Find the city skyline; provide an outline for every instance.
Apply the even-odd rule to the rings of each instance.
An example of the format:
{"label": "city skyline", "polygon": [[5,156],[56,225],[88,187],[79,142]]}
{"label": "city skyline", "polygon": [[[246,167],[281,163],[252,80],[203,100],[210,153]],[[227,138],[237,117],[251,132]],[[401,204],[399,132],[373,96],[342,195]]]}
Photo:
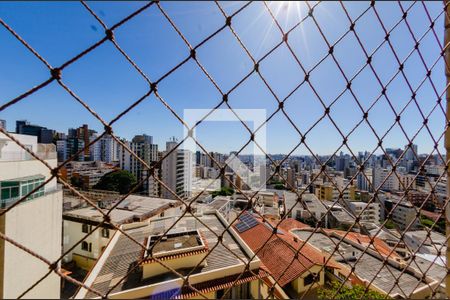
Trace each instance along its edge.
{"label": "city skyline", "polygon": [[[147,132],[148,133],[137,133],[134,135],[129,137],[117,136],[120,139],[124,139],[127,141],[132,141],[134,137],[139,136],[146,135],[152,137],[152,143],[156,144],[161,150],[165,149],[165,144],[175,138],[176,140],[180,141],[180,138],[173,136],[169,137],[162,143],[153,142],[153,139],[157,140],[161,140],[161,137],[156,136]],[[35,126],[40,126],[45,128],[49,130],[55,130],[56,134],[62,133],[66,135],[71,129],[75,129],[80,126],[85,125],[83,124],[76,125],[68,128],[64,131],[59,131],[52,128],[46,128],[46,126],[42,124],[33,123],[28,120],[15,120],[18,121],[27,121],[30,125]],[[406,152],[407,145],[384,145],[385,152],[388,152],[393,149],[395,150],[399,149]],[[330,156],[334,153],[310,153],[298,154],[294,153],[288,156],[290,157],[303,156],[311,156],[315,155],[326,156]],[[345,155],[353,156],[348,150],[342,149],[337,151],[334,156],[339,156],[341,152]],[[227,155],[237,151],[237,149],[233,149],[226,152],[222,152],[211,149],[207,152],[215,152]],[[12,127],[9,122],[6,122],[7,127],[6,128],[9,132],[18,133],[14,130],[10,130],[13,128],[17,128],[16,122]],[[367,149],[363,149],[357,150],[351,149],[356,156],[360,153],[372,152]],[[415,154],[418,156],[423,155],[427,155],[431,153],[417,151]],[[254,155],[251,153],[245,152],[246,147],[239,155]],[[267,154],[276,156],[279,155],[288,155],[285,153],[268,153]],[[385,153],[380,150],[373,152],[373,155],[378,155]],[[420,145],[414,143],[412,144],[418,146],[417,148],[420,149]],[[183,149],[183,144],[179,146],[179,149]],[[197,149],[197,153],[199,151],[203,153],[202,149]],[[440,155],[436,151],[433,155]],[[85,124],[91,129],[92,129],[89,124]],[[445,157],[445,153],[439,153]],[[97,132],[97,134],[101,134],[102,132]],[[96,142],[99,143],[100,141]]]}

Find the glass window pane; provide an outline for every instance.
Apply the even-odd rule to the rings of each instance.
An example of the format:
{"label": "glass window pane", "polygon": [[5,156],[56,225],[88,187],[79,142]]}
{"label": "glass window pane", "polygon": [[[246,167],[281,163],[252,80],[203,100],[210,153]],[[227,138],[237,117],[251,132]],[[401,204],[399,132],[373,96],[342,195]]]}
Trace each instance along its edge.
{"label": "glass window pane", "polygon": [[9,199],[10,197],[10,189],[8,188],[3,188],[1,191],[1,199]]}
{"label": "glass window pane", "polygon": [[22,191],[21,195],[23,196],[27,194],[28,190],[27,192],[27,186],[22,186],[21,191]]}
{"label": "glass window pane", "polygon": [[19,187],[15,187],[11,188],[11,198],[18,197],[19,197]]}
{"label": "glass window pane", "polygon": [[19,186],[19,182],[13,181],[11,182],[2,182],[2,187],[8,187],[15,186]]}

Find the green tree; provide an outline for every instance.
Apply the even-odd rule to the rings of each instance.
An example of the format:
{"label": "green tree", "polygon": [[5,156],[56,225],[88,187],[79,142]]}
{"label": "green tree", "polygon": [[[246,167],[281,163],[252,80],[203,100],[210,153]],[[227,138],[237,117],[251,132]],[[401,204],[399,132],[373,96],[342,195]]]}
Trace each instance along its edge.
{"label": "green tree", "polygon": [[395,229],[395,225],[393,221],[389,219],[388,220],[385,224],[384,227],[387,229]]}
{"label": "green tree", "polygon": [[356,285],[350,288],[345,285],[341,287],[341,283],[337,281],[333,281],[330,286],[318,289],[318,299],[322,300],[329,299],[343,300],[360,299],[392,299],[388,296],[372,290],[368,290],[367,293],[365,287],[360,285]]}
{"label": "green tree", "polygon": [[232,188],[226,187],[222,187],[221,189],[216,191],[212,192],[212,196],[214,197],[219,196],[230,196],[234,194],[234,190]]}
{"label": "green tree", "polygon": [[430,228],[433,228],[433,230],[441,233],[445,234],[445,219],[442,218],[437,221],[436,222],[422,215],[420,219],[420,222],[422,226]]}
{"label": "green tree", "polygon": [[279,183],[281,184],[276,184],[274,185],[274,189],[280,190],[284,190],[285,188],[284,184]]}
{"label": "green tree", "polygon": [[70,182],[72,186],[79,188],[83,187],[82,186],[82,182],[80,178],[74,176],[70,178]]}
{"label": "green tree", "polygon": [[103,176],[100,180],[93,188],[96,189],[106,190],[119,192],[121,194],[125,194],[129,192],[134,185],[136,185],[137,181],[134,175],[129,172],[125,170],[119,170],[107,174]]}

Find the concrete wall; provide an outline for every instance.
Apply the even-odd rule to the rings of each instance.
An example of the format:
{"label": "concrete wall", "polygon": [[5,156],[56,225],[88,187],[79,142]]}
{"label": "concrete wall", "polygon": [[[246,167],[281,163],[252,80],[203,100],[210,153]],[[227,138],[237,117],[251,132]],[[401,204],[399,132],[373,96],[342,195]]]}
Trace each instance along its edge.
{"label": "concrete wall", "polygon": [[[61,255],[62,221],[62,191],[43,196],[21,204],[17,206],[3,216],[5,224],[5,234],[9,237],[44,257],[50,261],[54,261]],[[3,285],[4,289],[2,298],[16,298],[23,292],[48,272],[48,266],[40,260],[21,250],[9,243],[5,242],[4,247],[4,270]],[[27,294],[25,298],[60,298],[60,277],[53,272],[43,281]],[[5,178],[0,175],[0,178]]]}
{"label": "concrete wall", "polygon": [[165,266],[155,261],[156,262],[144,263],[143,266],[143,277],[144,279],[156,276],[162,274],[171,272],[171,270],[165,267],[166,266],[175,270],[178,270],[184,268],[192,268],[196,266],[201,262],[203,267],[206,263],[206,260],[203,259],[207,256],[207,252],[202,252],[195,254],[188,254],[188,256],[182,257],[180,258],[164,260],[162,261]]}
{"label": "concrete wall", "polygon": [[[101,227],[89,235],[84,241],[92,244],[91,248],[91,252],[83,250],[81,243],[72,251],[64,257],[64,261],[67,262],[74,260],[73,254],[78,255],[77,259],[82,265],[76,264],[84,269],[89,270],[92,264],[87,265],[82,262],[84,261],[83,257],[89,259],[97,260],[102,252],[103,247],[105,247],[117,230],[109,229],[109,238],[102,237],[101,232]],[[63,244],[64,252],[71,248],[79,241],[84,238],[88,234],[82,231],[82,223],[65,220],[63,221],[64,227],[64,237]],[[93,224],[92,229],[96,227]]]}
{"label": "concrete wall", "polygon": [[[114,229],[109,229],[109,238],[102,237],[101,228],[99,228],[89,235],[84,241],[92,244],[91,248],[91,252],[82,250],[81,243],[72,251],[64,257],[64,262],[69,262],[73,260],[77,263],[78,266],[88,271],[92,268],[93,264],[100,256],[103,251],[103,248],[106,247],[110,240],[117,231]],[[63,223],[63,230],[64,235],[63,242],[64,253],[88,234],[83,232],[82,231],[82,221],[78,222],[64,220]],[[180,215],[182,211],[179,207],[173,207],[164,211],[164,216],[173,216]],[[151,219],[159,218],[160,214],[150,218]],[[96,226],[92,225],[92,230]],[[75,253],[76,257],[73,257]]]}
{"label": "concrete wall", "polygon": [[[325,275],[323,270],[321,271],[322,266],[314,265],[308,270],[310,271],[303,274],[298,278],[291,282],[292,286],[299,296],[303,293],[307,291],[308,291],[308,289],[312,290],[316,288],[324,285],[325,279]],[[319,274],[319,270],[320,272],[320,280],[317,282],[311,284],[314,286],[306,285],[304,283],[304,278],[310,274],[315,273]]]}

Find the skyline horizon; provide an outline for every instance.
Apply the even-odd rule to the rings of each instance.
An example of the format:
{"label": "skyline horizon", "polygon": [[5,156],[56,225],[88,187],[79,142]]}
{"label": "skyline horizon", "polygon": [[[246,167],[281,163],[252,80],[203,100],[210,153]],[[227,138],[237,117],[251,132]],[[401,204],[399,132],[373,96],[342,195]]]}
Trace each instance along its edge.
{"label": "skyline horizon", "polygon": [[[31,121],[27,119],[18,119],[14,121],[26,121],[31,125],[40,126],[48,129],[53,130],[57,133],[67,134],[70,129],[76,129],[86,124],[84,123],[69,127],[64,131],[63,131],[48,127],[43,124],[36,123]],[[129,142],[136,136],[142,135],[146,135],[151,136],[153,140],[162,138],[155,135],[143,132],[137,133],[132,136],[126,137],[116,135],[116,137],[120,139],[124,139]],[[319,153],[317,152],[313,154],[309,153],[296,153],[295,151],[288,157],[301,156],[312,156],[317,155],[322,157],[327,156],[332,156],[332,153]],[[399,146],[398,144],[394,146],[389,146],[387,147],[383,146],[383,148],[386,152],[389,150],[399,150],[406,151],[405,149],[408,145]],[[171,135],[173,136],[168,137],[166,141],[162,143],[156,142],[152,142],[159,147],[164,146],[166,142],[171,142],[171,139],[175,138],[176,142],[180,142],[181,138]],[[5,119],[0,119],[1,120],[5,120],[7,125],[6,129],[8,132],[15,133],[15,122],[14,123],[14,129],[10,130],[12,127],[11,122]],[[213,152],[228,155],[239,150],[235,150],[221,151],[212,150],[208,152]],[[353,152],[356,154],[368,152],[370,154],[373,149],[359,149]],[[334,156],[338,157],[341,152],[345,155],[353,155],[348,151],[347,151],[340,149]],[[251,156],[265,156],[263,155],[256,155],[252,153],[241,153],[238,155]],[[99,135],[105,131],[94,129],[87,123],[89,129],[93,129]],[[287,155],[287,153],[271,153],[267,152],[267,154],[275,156],[280,155]],[[382,155],[385,153],[378,149],[372,155]],[[430,153],[418,151],[417,156],[429,155]],[[420,150],[420,145],[413,142],[413,145],[416,145]],[[445,153],[440,152],[440,155],[445,156]],[[439,155],[438,153],[433,153],[432,156]],[[180,149],[183,149],[183,144],[180,145]],[[158,151],[166,151],[161,149],[162,150],[158,149]],[[195,154],[196,151],[190,151]],[[198,151],[203,152],[200,148]]]}

